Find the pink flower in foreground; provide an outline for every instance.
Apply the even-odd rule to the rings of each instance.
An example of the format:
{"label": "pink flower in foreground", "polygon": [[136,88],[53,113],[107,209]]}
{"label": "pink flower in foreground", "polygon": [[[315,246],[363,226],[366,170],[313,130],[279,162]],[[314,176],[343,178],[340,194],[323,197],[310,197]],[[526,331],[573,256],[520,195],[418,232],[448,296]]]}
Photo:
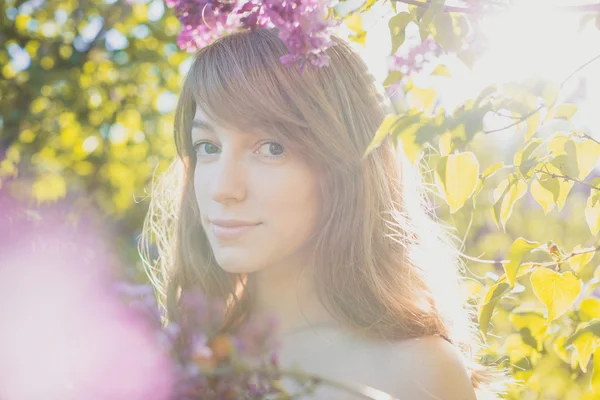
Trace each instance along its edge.
{"label": "pink flower in foreground", "polygon": [[39,218],[29,219],[27,210],[9,205],[7,199],[0,199],[0,210],[8,213],[0,216],[0,316],[0,398],[14,400],[36,399],[53,400],[75,399],[98,400],[169,399],[173,381],[173,371],[171,361],[159,345],[154,330],[145,315],[126,305],[107,287],[114,277],[111,263],[110,250],[99,238],[89,222],[80,221],[76,228],[68,220],[68,212],[57,207],[48,210]]}

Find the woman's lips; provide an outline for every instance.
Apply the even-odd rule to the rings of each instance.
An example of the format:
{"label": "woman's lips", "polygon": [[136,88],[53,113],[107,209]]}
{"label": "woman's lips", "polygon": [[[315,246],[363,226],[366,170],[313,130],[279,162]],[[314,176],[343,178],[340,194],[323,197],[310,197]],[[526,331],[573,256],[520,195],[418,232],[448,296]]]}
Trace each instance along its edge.
{"label": "woman's lips", "polygon": [[213,233],[217,239],[224,240],[231,240],[239,238],[243,236],[256,227],[261,224],[246,225],[226,226],[211,223],[211,228]]}

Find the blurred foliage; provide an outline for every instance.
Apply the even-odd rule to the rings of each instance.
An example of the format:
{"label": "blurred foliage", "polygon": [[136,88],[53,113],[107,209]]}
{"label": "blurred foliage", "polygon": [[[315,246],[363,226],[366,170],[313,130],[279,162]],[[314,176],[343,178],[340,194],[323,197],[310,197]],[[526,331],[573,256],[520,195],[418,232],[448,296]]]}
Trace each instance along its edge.
{"label": "blurred foliage", "polygon": [[[596,254],[600,224],[600,178],[595,167],[600,156],[599,135],[584,131],[570,122],[578,107],[563,100],[561,85],[536,79],[493,85],[452,111],[438,107],[436,87],[418,88],[407,74],[392,69],[383,86],[400,88],[394,102],[396,113],[388,115],[374,137],[372,148],[389,135],[400,142],[411,161],[426,160],[428,182],[436,190],[439,215],[457,228],[467,257],[467,284],[479,311],[480,328],[490,347],[481,355],[484,361],[498,361],[511,368],[522,384],[512,390],[509,399],[591,399],[600,397],[600,261]],[[77,198],[76,206],[101,208],[115,225],[115,239],[131,262],[137,262],[135,242],[146,207],[142,200],[153,173],[162,171],[176,154],[172,138],[174,106],[189,55],[175,46],[179,22],[160,0],[136,3],[121,1],[4,1],[0,24],[0,185],[15,198],[38,203]],[[455,54],[467,65],[472,65],[478,54],[471,40],[476,34],[476,19],[466,14],[445,12],[442,1],[431,1],[432,6],[403,6],[394,1],[389,3],[396,14],[389,22],[393,50],[403,47],[407,25],[416,24],[424,42],[430,36],[446,52]],[[360,17],[376,2],[368,0],[353,11],[335,12],[353,33],[349,39],[365,45],[367,33]],[[504,118],[506,125],[492,130],[486,122],[490,115]],[[600,13],[587,13],[581,23],[600,25]],[[452,79],[449,69],[440,63],[431,74]]]}
{"label": "blurred foliage", "polygon": [[186,59],[190,55],[179,50],[175,43],[180,24],[161,1],[133,4],[123,1],[9,1],[3,4],[0,26],[0,153],[0,184],[15,197],[32,200],[37,203],[50,202],[72,194],[85,199],[85,205],[99,208],[118,224],[117,230],[132,261],[136,258],[132,235],[138,233],[146,205],[134,202],[145,197],[145,188],[155,170],[162,170],[175,153],[172,137],[173,113]]}
{"label": "blurred foliage", "polygon": [[[600,138],[597,133],[587,132],[571,122],[579,107],[566,101],[562,90],[565,83],[583,67],[598,68],[600,56],[592,54],[589,61],[559,84],[534,77],[517,82],[504,82],[487,87],[476,97],[449,111],[439,107],[436,87],[417,87],[411,76],[396,70],[390,71],[383,85],[397,90],[394,100],[395,112],[388,115],[377,131],[369,151],[388,136],[401,143],[410,160],[423,166],[439,215],[453,227],[463,242],[466,264],[466,284],[479,311],[478,317],[481,333],[489,346],[482,355],[483,361],[497,362],[509,368],[519,382],[510,392],[508,399],[600,399],[600,261],[596,255],[600,247],[600,181],[598,167],[600,156]],[[469,66],[472,55],[465,57],[463,44],[477,34],[477,21],[442,11],[442,2],[433,1],[430,7],[409,6],[390,20],[389,25],[393,48],[403,45],[406,26],[417,23],[423,41],[430,34],[446,52],[454,53]],[[447,67],[439,63],[431,74],[452,79]],[[582,24],[600,18],[597,12],[583,16]],[[355,17],[349,28],[361,26]]]}

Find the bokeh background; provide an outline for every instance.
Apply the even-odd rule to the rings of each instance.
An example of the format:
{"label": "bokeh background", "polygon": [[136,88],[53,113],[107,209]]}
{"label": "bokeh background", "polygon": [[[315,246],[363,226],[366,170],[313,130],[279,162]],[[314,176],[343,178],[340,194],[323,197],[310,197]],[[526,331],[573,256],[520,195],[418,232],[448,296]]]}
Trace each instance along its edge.
{"label": "bokeh background", "polygon": [[[107,0],[99,1],[4,0],[0,14],[0,195],[30,210],[60,205],[64,217],[93,214],[100,223],[97,231],[109,242],[120,265],[134,281],[147,281],[138,252],[138,239],[147,207],[151,181],[169,166],[176,154],[173,139],[173,114],[180,85],[193,56],[176,45],[180,22],[163,0],[137,1]],[[579,68],[600,54],[600,9],[586,8],[586,1],[515,1],[510,12],[481,15],[479,40],[468,51],[447,54],[430,42],[422,41],[418,25],[413,24],[406,27],[406,40],[392,56],[389,21],[394,15],[389,1],[371,2],[359,19],[349,17],[338,31],[361,55],[398,112],[414,108],[426,110],[452,109],[477,96],[489,84],[546,78],[560,86],[559,101],[578,107],[572,118],[550,119],[538,127],[536,135],[544,141],[558,132],[582,131],[600,142],[600,60]],[[578,315],[555,322],[541,351],[529,341],[543,321],[544,305],[534,295],[528,282],[523,281],[495,309],[489,336],[489,361],[502,359],[514,368],[515,377],[526,382],[526,391],[514,391],[511,398],[538,399],[566,399],[597,398],[591,388],[590,354],[599,344],[596,336],[579,349],[561,346],[578,323],[600,318],[600,304],[594,291],[600,277],[596,255],[580,273],[587,286],[571,312]],[[506,259],[513,241],[519,236],[542,243],[551,241],[568,253],[577,246],[598,246],[597,236],[584,215],[590,187],[575,183],[563,210],[546,210],[529,192],[516,200],[505,230],[496,224],[490,211],[495,202],[494,191],[503,178],[500,173],[490,178],[477,196],[477,207],[470,204],[451,214],[443,200],[433,195],[440,217],[447,221],[463,239],[463,252],[490,262],[466,261],[469,287],[476,302],[483,299],[486,291],[503,272],[500,261]],[[468,148],[476,154],[482,169],[500,162],[510,164],[522,145],[527,126],[514,126],[494,133],[475,135]],[[484,124],[489,131],[508,125],[510,117],[487,114]],[[404,78],[393,85],[388,83],[390,71],[400,71]],[[439,150],[425,147],[426,159],[435,163]],[[342,2],[339,9],[355,9],[365,2]],[[600,176],[597,164],[586,181]],[[455,2],[459,6],[469,7],[474,1]],[[434,175],[425,175],[434,187]],[[407,5],[397,2],[398,9]]]}

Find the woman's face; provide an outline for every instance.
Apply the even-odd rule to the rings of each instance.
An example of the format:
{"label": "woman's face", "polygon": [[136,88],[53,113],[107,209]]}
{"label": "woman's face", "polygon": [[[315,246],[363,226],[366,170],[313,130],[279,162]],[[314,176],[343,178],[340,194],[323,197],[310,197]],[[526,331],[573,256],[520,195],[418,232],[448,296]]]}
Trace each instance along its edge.
{"label": "woman's face", "polygon": [[307,163],[273,136],[251,132],[236,132],[217,125],[207,119],[201,109],[197,108],[191,133],[196,159],[194,181],[196,198],[200,212],[203,226],[217,261],[224,270],[237,273],[254,271],[283,264],[298,263],[303,255],[301,247],[314,231],[319,207],[319,188],[317,174]]}

